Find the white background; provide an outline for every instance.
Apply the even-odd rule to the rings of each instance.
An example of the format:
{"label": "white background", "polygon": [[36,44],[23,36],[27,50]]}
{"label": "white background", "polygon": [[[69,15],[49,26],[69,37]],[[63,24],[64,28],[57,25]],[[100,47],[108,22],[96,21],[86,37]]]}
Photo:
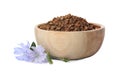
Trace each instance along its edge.
{"label": "white background", "polygon": [[[120,30],[120,4],[119,0],[0,0],[0,78],[120,78],[120,34],[119,36]],[[90,22],[99,23],[105,26],[106,30],[105,32],[105,36],[103,44],[98,52],[98,53],[91,57],[82,60],[72,61],[68,63],[66,63],[59,61],[54,60],[54,64],[53,65],[45,64],[36,64],[19,61],[15,59],[13,53],[13,49],[17,44],[22,42],[26,40],[31,41],[29,42],[35,41],[34,34],[34,29],[35,25],[46,22],[50,20],[54,17],[68,14],[68,13],[85,18]]]}

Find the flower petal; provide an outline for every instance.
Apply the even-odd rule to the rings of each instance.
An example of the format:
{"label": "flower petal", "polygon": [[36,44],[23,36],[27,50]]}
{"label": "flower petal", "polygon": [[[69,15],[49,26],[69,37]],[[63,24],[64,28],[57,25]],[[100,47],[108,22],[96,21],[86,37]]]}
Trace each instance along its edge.
{"label": "flower petal", "polygon": [[44,52],[46,50],[40,45],[39,46],[32,48],[35,50],[33,51],[40,52]]}
{"label": "flower petal", "polygon": [[37,51],[43,52],[46,50],[40,45],[39,45],[35,48],[39,50]]}
{"label": "flower petal", "polygon": [[43,58],[45,57],[39,57],[35,58],[33,62],[36,63],[47,63],[48,62],[46,58],[47,57]]}
{"label": "flower petal", "polygon": [[21,46],[23,48],[30,48],[30,43],[28,41],[24,43],[20,43],[19,46]]}
{"label": "flower petal", "polygon": [[32,62],[33,60],[34,59],[27,56],[23,55],[21,56],[16,56],[16,59],[23,61],[25,61]]}
{"label": "flower petal", "polygon": [[20,54],[24,53],[24,49],[17,47],[18,48],[14,48],[14,54]]}

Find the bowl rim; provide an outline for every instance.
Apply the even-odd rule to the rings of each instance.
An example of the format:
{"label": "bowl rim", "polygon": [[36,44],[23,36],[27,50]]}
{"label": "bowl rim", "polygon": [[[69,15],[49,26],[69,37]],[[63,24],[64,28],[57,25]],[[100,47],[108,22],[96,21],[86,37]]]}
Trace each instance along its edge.
{"label": "bowl rim", "polygon": [[[50,30],[46,30],[38,28],[39,25],[42,25],[40,24],[39,24],[35,26],[35,30],[36,29],[49,32],[67,32],[65,33],[70,32],[68,33],[73,32],[91,32],[98,31],[106,28],[101,24],[97,23],[93,23],[89,22],[92,24],[96,24],[94,25],[100,26],[100,28],[92,30],[82,31],[58,31]],[[42,24],[44,24],[43,22]]]}

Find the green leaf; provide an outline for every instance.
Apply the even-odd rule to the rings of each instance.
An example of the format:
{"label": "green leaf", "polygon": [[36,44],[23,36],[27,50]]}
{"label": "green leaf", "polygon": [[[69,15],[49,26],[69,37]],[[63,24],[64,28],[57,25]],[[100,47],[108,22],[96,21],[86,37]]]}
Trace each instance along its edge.
{"label": "green leaf", "polygon": [[35,41],[34,43],[33,41],[30,47],[31,50],[33,50],[32,47],[36,47]]}
{"label": "green leaf", "polygon": [[70,60],[66,58],[62,58],[61,60],[65,62],[69,62]]}
{"label": "green leaf", "polygon": [[49,63],[49,64],[53,64],[52,58],[51,57],[48,51],[47,54],[47,59]]}
{"label": "green leaf", "polygon": [[35,42],[32,42],[31,47],[36,47],[36,46]]}

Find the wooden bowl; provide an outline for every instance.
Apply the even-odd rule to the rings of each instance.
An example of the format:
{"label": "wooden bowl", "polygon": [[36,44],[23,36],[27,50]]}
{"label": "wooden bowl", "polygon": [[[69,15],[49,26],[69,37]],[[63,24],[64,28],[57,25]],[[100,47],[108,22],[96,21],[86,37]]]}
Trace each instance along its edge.
{"label": "wooden bowl", "polygon": [[57,31],[43,30],[37,27],[39,26],[36,26],[35,29],[35,34],[36,40],[38,45],[42,45],[46,50],[48,52],[54,57],[60,58],[77,59],[88,57],[96,53],[100,48],[104,38],[104,34],[105,30],[104,26],[103,26],[99,24],[91,23],[96,25],[101,27],[100,28],[95,30],[83,31]]}

